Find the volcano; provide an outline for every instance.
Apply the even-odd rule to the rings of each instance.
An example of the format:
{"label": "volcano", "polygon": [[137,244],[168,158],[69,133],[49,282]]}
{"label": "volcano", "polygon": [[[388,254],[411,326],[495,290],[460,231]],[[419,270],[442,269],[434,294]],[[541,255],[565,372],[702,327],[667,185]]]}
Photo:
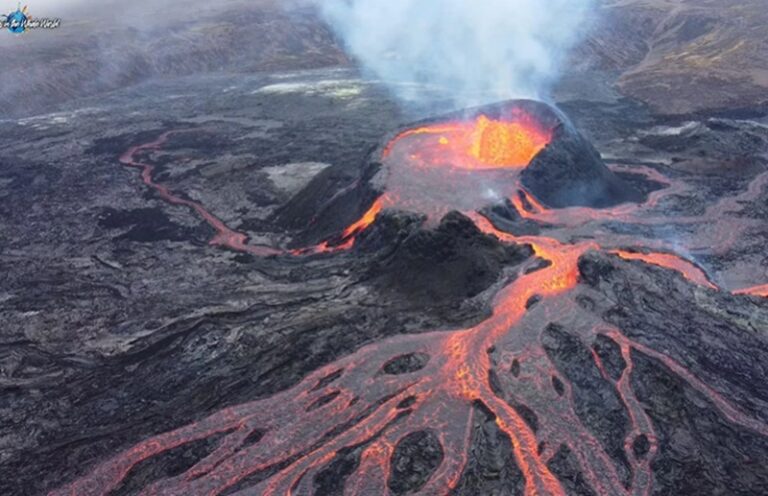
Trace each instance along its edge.
{"label": "volcano", "polygon": [[350,247],[353,236],[372,223],[376,215],[385,208],[396,208],[425,215],[428,223],[432,226],[451,210],[476,211],[504,202],[513,202],[519,216],[533,209],[580,207],[604,208],[623,203],[642,201],[654,184],[636,175],[619,175],[608,168],[595,148],[569,121],[563,113],[544,103],[530,100],[513,100],[457,112],[411,124],[389,135],[372,153],[358,180],[347,190],[333,196],[327,191],[335,185],[328,180],[330,172],[312,183],[281,211],[275,223],[290,228],[310,227],[296,239],[297,246],[324,241],[321,252],[333,246]]}

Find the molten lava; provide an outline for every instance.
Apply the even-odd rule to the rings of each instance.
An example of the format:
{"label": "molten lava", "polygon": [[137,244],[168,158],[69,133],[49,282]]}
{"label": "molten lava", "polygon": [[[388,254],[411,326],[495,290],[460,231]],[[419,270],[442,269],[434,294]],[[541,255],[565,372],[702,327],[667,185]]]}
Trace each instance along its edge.
{"label": "molten lava", "polygon": [[551,137],[529,123],[496,121],[480,116],[476,120],[472,136],[471,155],[482,164],[494,167],[526,166],[549,142]]}
{"label": "molten lava", "polygon": [[431,167],[451,167],[470,170],[507,168],[518,169],[525,168],[537,154],[549,144],[552,138],[552,130],[546,129],[531,116],[519,109],[506,119],[492,119],[482,114],[471,120],[431,125],[403,132],[390,143],[384,153],[385,159],[396,146],[409,146],[413,137],[430,136],[430,140],[417,140],[411,154],[411,158]]}
{"label": "molten lava", "polygon": [[380,197],[375,200],[373,204],[360,219],[346,228],[343,232],[343,239],[349,239],[362,231],[374,222],[377,216],[381,211],[383,207],[384,201],[383,197]]}
{"label": "molten lava", "polygon": [[677,255],[669,253],[644,253],[619,250],[612,250],[613,253],[626,260],[638,260],[650,264],[676,271],[683,275],[683,277],[696,284],[708,287],[712,289],[717,289],[715,285],[710,282],[703,270],[691,262]]}
{"label": "molten lava", "polygon": [[766,285],[761,285],[743,289],[735,291],[734,294],[745,295],[750,295],[764,297],[768,297],[768,284],[764,284]]}

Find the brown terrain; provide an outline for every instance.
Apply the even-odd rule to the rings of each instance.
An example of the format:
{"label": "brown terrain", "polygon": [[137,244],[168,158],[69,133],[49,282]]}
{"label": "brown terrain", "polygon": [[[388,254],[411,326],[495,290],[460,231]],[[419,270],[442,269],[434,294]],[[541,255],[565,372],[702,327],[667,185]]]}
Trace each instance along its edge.
{"label": "brown terrain", "polygon": [[[273,0],[259,0],[247,3],[227,1],[207,8],[194,1],[183,12],[165,11],[156,6],[146,11],[129,11],[119,17],[111,13],[109,7],[100,6],[98,12],[71,13],[47,12],[42,14],[62,17],[62,27],[54,32],[32,32],[16,39],[3,37],[0,41],[5,66],[19,68],[0,72],[0,101],[8,114],[33,115],[50,109],[52,105],[125,87],[153,78],[165,78],[201,74],[266,72],[327,67],[347,64],[347,60],[329,31],[310,10],[296,7],[289,12]],[[123,13],[127,7],[118,6],[115,11]]]}
{"label": "brown terrain", "polygon": [[[0,40],[0,44],[12,43],[12,50],[5,49],[4,65],[20,69],[0,72],[0,101],[8,114],[33,115],[70,99],[117,89],[152,78],[218,73],[247,73],[340,66],[350,63],[332,34],[310,7],[295,6],[286,10],[285,3],[263,0],[249,3],[229,2],[205,9],[191,6],[183,12],[131,12],[117,21],[103,12],[64,17],[63,28],[54,33],[34,33],[21,40]],[[768,11],[763,0],[728,1],[706,0],[602,0],[583,42],[574,51],[567,73],[576,73],[592,81],[596,70],[625,95],[648,103],[656,113],[679,114],[727,109],[748,109],[765,104],[768,85]]]}
{"label": "brown terrain", "polygon": [[765,104],[768,81],[768,10],[763,0],[728,1],[716,0],[603,0],[598,19],[589,37],[576,52],[589,66],[616,71],[618,75],[616,83],[622,93],[650,104],[656,112],[669,114],[682,114],[701,111],[752,107]]}

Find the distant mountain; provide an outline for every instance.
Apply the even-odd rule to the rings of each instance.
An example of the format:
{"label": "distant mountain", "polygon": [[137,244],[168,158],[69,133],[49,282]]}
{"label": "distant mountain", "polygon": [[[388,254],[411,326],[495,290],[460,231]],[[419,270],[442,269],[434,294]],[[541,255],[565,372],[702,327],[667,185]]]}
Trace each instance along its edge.
{"label": "distant mountain", "polygon": [[730,108],[749,108],[768,102],[768,4],[761,0],[603,0],[590,36],[578,49],[574,58],[588,66],[616,71],[618,75],[616,83],[622,93],[649,103],[658,113],[675,114]]}
{"label": "distant mountain", "polygon": [[[259,0],[243,3],[236,0],[226,0],[229,4],[213,6],[209,4],[156,14],[135,9],[131,15],[110,15],[110,9],[102,7],[98,17],[64,17],[62,29],[49,33],[36,32],[13,39],[0,35],[5,70],[0,71],[0,102],[7,115],[27,115],[50,110],[52,106],[73,99],[127,86],[150,78],[221,72],[249,73],[346,65],[350,63],[333,34],[309,7],[285,8],[286,2]],[[659,114],[678,114],[732,108],[752,108],[768,102],[768,10],[764,0],[602,0],[583,42],[574,50],[568,69],[586,80],[607,75],[623,94],[648,103]]]}
{"label": "distant mountain", "polygon": [[53,105],[78,97],[88,96],[134,84],[153,77],[170,77],[219,72],[244,73],[306,69],[347,64],[347,59],[329,30],[309,9],[293,9],[289,12],[273,2],[264,0],[246,4],[229,5],[223,9],[201,11],[191,6],[186,12],[161,13],[161,17],[104,17],[101,11],[96,18],[76,21],[64,16],[61,29],[55,32],[33,32],[13,40],[0,40],[4,66],[18,69],[0,71],[0,103],[7,114],[23,115],[46,111]]}

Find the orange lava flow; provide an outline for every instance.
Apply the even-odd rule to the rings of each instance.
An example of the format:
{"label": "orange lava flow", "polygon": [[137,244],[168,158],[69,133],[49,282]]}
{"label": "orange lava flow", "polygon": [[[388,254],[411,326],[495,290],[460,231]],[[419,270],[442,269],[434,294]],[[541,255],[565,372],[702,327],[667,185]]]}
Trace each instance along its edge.
{"label": "orange lava flow", "polygon": [[158,150],[175,134],[190,132],[192,130],[177,130],[164,133],[151,142],[131,147],[120,156],[119,160],[124,166],[140,169],[142,182],[152,188],[164,200],[170,204],[188,207],[200,216],[216,233],[208,243],[213,246],[225,247],[235,251],[261,256],[288,254],[299,256],[315,253],[326,253],[340,251],[351,248],[354,244],[356,235],[369,226],[384,207],[388,199],[386,195],[382,195],[375,200],[373,204],[358,221],[347,227],[343,232],[339,242],[335,244],[325,241],[315,246],[292,250],[284,250],[267,246],[256,246],[248,243],[248,236],[244,233],[232,229],[198,202],[184,198],[174,193],[166,186],[157,182],[153,176],[155,166],[143,162],[137,157],[139,154]]}
{"label": "orange lava flow", "polygon": [[734,292],[734,294],[743,295],[748,295],[764,297],[768,297],[768,284],[764,285],[756,286],[753,287],[741,289]]}
{"label": "orange lava flow", "polygon": [[375,200],[373,204],[364,214],[360,219],[349,226],[343,231],[343,238],[349,238],[357,234],[362,231],[374,222],[377,216],[383,208],[384,204],[384,197],[380,197]]}
{"label": "orange lava flow", "polygon": [[521,188],[518,195],[513,195],[510,199],[514,207],[523,218],[530,219],[535,219],[535,214],[540,214],[548,211],[547,209],[527,191]]}
{"label": "orange lava flow", "polygon": [[289,253],[296,256],[318,253],[330,253],[347,250],[353,247],[356,241],[356,236],[373,223],[378,215],[389,202],[388,195],[382,195],[377,198],[369,209],[356,221],[344,229],[340,237],[333,243],[328,240],[322,242],[317,245],[298,249],[290,250]]}
{"label": "orange lava flow", "polygon": [[[436,432],[445,457],[440,465],[419,490],[418,494],[449,494],[459,483],[467,465],[472,443],[472,428],[476,405],[484,405],[498,428],[509,438],[515,462],[523,476],[525,496],[564,496],[566,491],[549,466],[559,445],[568,445],[578,462],[587,483],[599,494],[650,495],[653,479],[650,463],[658,445],[652,424],[631,387],[631,350],[637,349],[662,361],[693,387],[705,394],[731,421],[760,432],[768,432],[764,425],[751,419],[667,356],[628,340],[616,330],[591,329],[592,336],[603,333],[618,343],[627,366],[619,379],[610,379],[597,355],[594,362],[614,388],[630,419],[623,446],[634,476],[626,487],[616,466],[593,433],[584,426],[575,413],[571,385],[561,378],[561,393],[547,379],[561,376],[534,335],[518,335],[518,327],[526,324],[531,298],[540,298],[543,313],[530,318],[535,322],[578,311],[567,302],[579,283],[578,259],[588,250],[600,250],[599,244],[589,241],[569,245],[544,236],[516,236],[498,230],[483,216],[469,213],[479,229],[509,243],[531,243],[537,257],[549,263],[535,270],[525,270],[496,296],[491,317],[472,328],[397,336],[369,345],[312,373],[296,386],[273,396],[225,409],[202,420],[141,442],[97,467],[92,473],[50,494],[55,495],[102,496],[117,488],[137,464],[182,445],[220,435],[215,449],[185,472],[152,483],[141,492],[145,495],[251,494],[279,496],[316,494],[313,481],[341,452],[360,445],[359,463],[344,485],[346,495],[391,495],[387,485],[393,455],[400,441],[411,433],[429,430]],[[430,356],[424,368],[392,376],[384,372],[391,360],[418,353]],[[539,429],[531,428],[512,401],[520,395],[539,408]],[[632,455],[632,441],[641,434],[649,440],[651,456],[641,460]],[[513,352],[495,352],[509,338],[526,342]],[[347,231],[350,235],[377,215],[378,205]],[[512,359],[527,371],[517,381],[509,371]],[[251,484],[242,485],[251,477],[266,471],[268,475]],[[256,431],[263,434],[255,444],[245,443]],[[495,387],[489,377],[495,373]]]}
{"label": "orange lava flow", "polygon": [[699,285],[705,286],[714,289],[718,289],[707,277],[704,271],[691,262],[677,255],[666,253],[647,253],[618,250],[610,251],[625,260],[638,260],[650,264],[677,271],[687,279]]}
{"label": "orange lava flow", "polygon": [[164,133],[155,140],[148,143],[134,146],[130,148],[120,156],[119,161],[125,166],[140,169],[141,173],[141,178],[144,184],[155,190],[162,199],[170,204],[183,206],[192,209],[214,229],[216,233],[209,243],[210,245],[227,247],[233,250],[261,256],[275,255],[282,251],[266,246],[258,246],[249,244],[247,235],[230,228],[220,219],[211,213],[201,204],[195,201],[184,198],[174,193],[166,186],[155,181],[153,176],[154,166],[140,161],[136,156],[143,152],[159,150],[173,134],[188,132],[188,130],[178,130]]}

